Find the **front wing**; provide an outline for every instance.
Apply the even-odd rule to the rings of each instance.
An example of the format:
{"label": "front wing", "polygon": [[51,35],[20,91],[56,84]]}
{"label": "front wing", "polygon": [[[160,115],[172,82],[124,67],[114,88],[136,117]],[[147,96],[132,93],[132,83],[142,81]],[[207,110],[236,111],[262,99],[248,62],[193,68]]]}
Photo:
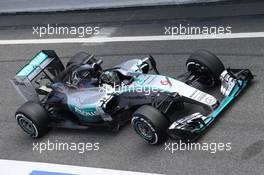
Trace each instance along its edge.
{"label": "front wing", "polygon": [[245,89],[253,78],[253,76],[251,72],[247,69],[230,69],[223,71],[223,72],[220,77],[221,83],[222,81],[221,88],[221,92],[225,97],[215,109],[207,115],[205,116],[199,113],[195,113],[189,116],[187,116],[176,121],[172,123],[168,129],[168,133],[172,138],[183,139],[189,139],[195,136],[196,136],[206,129],[233,100]]}

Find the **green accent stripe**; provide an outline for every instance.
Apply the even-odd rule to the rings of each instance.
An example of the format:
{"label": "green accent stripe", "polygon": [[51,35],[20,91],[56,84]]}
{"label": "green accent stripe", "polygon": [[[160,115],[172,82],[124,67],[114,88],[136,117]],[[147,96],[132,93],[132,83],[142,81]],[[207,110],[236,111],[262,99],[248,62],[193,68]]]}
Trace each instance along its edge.
{"label": "green accent stripe", "polygon": [[[242,80],[238,80],[238,83],[241,85],[236,85],[229,96],[226,97],[221,103],[218,108],[209,115],[205,122],[205,126],[203,125],[200,126],[200,128],[195,129],[191,132],[196,132],[198,133],[202,131],[210,125],[214,120],[225,108],[245,87],[247,85],[247,81],[243,82]],[[242,88],[241,86],[242,84]]]}

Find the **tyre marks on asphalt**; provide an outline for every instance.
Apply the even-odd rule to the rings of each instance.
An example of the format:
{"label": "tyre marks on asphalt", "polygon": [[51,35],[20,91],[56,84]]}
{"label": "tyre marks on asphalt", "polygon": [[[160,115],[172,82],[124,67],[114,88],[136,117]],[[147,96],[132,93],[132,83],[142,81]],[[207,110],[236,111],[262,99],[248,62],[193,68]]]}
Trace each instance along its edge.
{"label": "tyre marks on asphalt", "polygon": [[242,154],[241,159],[244,160],[248,160],[253,158],[257,156],[263,152],[264,146],[264,140],[260,140],[258,141],[257,141],[253,143],[247,147],[245,149],[243,153]]}

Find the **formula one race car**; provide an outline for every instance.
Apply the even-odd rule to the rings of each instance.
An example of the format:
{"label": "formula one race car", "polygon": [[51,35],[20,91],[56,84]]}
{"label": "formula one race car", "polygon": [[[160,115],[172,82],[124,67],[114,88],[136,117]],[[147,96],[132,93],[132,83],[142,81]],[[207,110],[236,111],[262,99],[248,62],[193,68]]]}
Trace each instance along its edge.
{"label": "formula one race car", "polygon": [[[156,62],[152,56],[141,59],[135,59],[129,60],[111,68],[103,69],[101,66],[102,60],[94,58],[94,56],[84,52],[80,52],[73,56],[64,68],[64,66],[54,51],[48,50],[42,50],[25,66],[21,69],[11,81],[13,85],[26,101],[16,112],[15,117],[18,124],[23,130],[33,138],[37,138],[42,136],[52,127],[82,128],[97,127],[105,127],[116,132],[123,125],[130,121],[134,129],[138,135],[151,144],[157,144],[163,142],[169,136],[176,139],[189,139],[200,134],[203,131],[215,120],[219,114],[248,84],[253,78],[252,73],[247,69],[225,69],[223,64],[218,57],[210,52],[203,50],[199,50],[190,55],[186,62],[187,72],[175,78],[170,77],[159,74],[156,66]],[[181,111],[189,104],[203,107],[200,113],[196,111],[189,115],[177,115],[177,111]],[[217,98],[194,87],[198,84],[208,90],[219,88],[222,95]],[[150,70],[156,74],[149,74]]]}

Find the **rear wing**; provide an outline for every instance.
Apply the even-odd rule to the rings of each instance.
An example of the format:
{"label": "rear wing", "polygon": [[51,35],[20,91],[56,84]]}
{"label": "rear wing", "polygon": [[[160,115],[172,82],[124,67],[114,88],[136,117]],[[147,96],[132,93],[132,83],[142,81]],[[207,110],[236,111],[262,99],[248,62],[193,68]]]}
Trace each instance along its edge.
{"label": "rear wing", "polygon": [[10,80],[12,84],[20,95],[22,96],[25,101],[33,101],[38,102],[40,99],[38,92],[37,94],[37,89],[43,85],[45,85],[48,83],[52,83],[56,76],[65,69],[61,61],[55,52],[56,51],[50,50],[42,50],[30,60],[30,62],[17,72],[14,78]]}

